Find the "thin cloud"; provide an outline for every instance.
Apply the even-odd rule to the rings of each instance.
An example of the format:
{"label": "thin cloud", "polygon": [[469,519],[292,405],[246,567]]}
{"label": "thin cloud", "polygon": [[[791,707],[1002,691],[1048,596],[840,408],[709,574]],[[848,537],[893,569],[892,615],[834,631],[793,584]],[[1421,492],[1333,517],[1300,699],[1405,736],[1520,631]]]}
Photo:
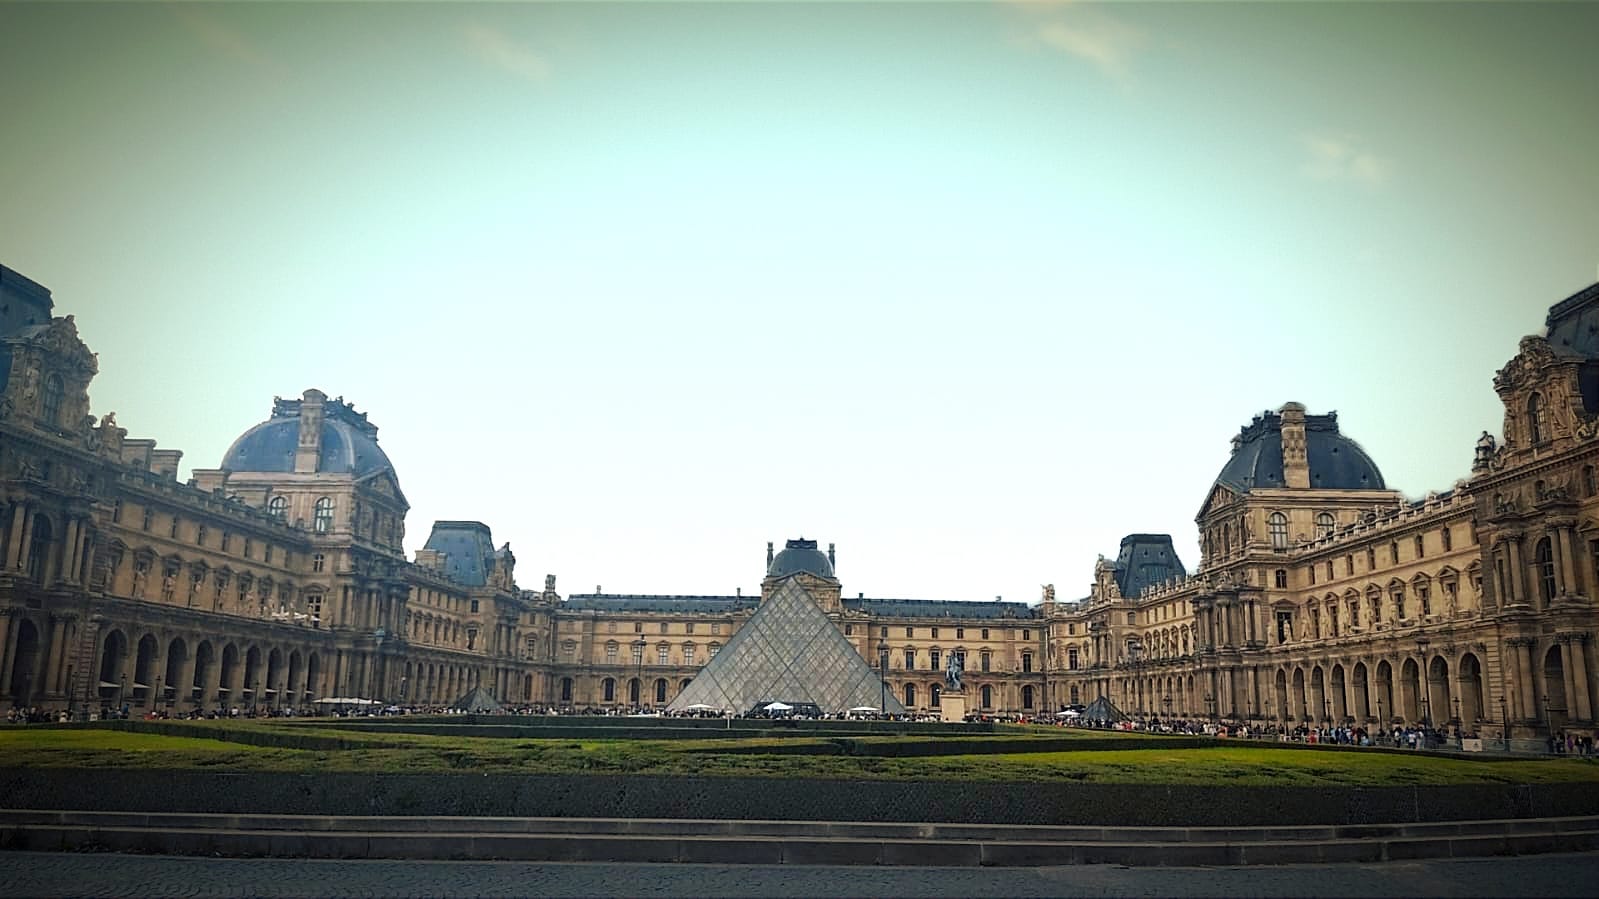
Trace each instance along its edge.
{"label": "thin cloud", "polygon": [[1076,14],[1040,24],[1036,32],[1039,42],[1090,62],[1102,72],[1114,78],[1126,78],[1132,60],[1145,41],[1143,33],[1126,23],[1098,13],[1091,16]]}
{"label": "thin cloud", "polygon": [[1133,59],[1146,43],[1146,36],[1143,31],[1101,11],[1065,3],[1038,2],[1034,1],[1015,6],[1035,18],[1031,39],[1049,48],[1067,53],[1091,64],[1111,78],[1123,79],[1129,76]]}
{"label": "thin cloud", "polygon": [[178,4],[169,7],[182,25],[203,45],[216,54],[235,61],[255,65],[267,65],[269,58],[241,32],[219,20],[214,16],[190,4]]}
{"label": "thin cloud", "polygon": [[531,49],[499,29],[479,24],[465,26],[463,31],[469,51],[482,62],[506,72],[531,81],[541,81],[548,76],[549,66],[545,59]]}
{"label": "thin cloud", "polygon": [[1368,149],[1359,138],[1347,135],[1307,135],[1302,140],[1308,156],[1300,169],[1305,175],[1316,180],[1350,182],[1371,186],[1382,184],[1388,180],[1392,172],[1391,162]]}

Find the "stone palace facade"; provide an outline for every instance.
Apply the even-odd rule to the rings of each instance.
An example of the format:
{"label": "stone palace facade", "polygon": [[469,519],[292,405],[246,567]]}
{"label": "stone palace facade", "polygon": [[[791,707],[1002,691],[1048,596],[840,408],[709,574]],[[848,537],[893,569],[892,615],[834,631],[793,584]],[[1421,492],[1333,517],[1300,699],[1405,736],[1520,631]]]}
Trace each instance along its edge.
{"label": "stone palace facade", "polygon": [[517,586],[514,554],[477,521],[435,521],[425,547],[407,559],[403,547],[408,500],[366,414],[317,390],[273,402],[268,419],[240,435],[217,466],[177,480],[181,452],[128,436],[111,415],[92,416],[87,392],[98,362],[42,286],[0,265],[0,700],[24,706],[131,709],[296,706],[335,696],[442,705],[479,686],[506,703],[608,708],[661,707],[673,699],[783,579],[797,578],[908,710],[936,709],[949,653],[964,656],[969,708],[997,714],[1037,714],[1105,696],[1129,713],[1275,722],[1450,722],[1465,731],[1535,741],[1555,729],[1594,729],[1593,657],[1599,549],[1599,283],[1551,307],[1545,336],[1525,338],[1493,383],[1506,409],[1500,441],[1484,433],[1468,478],[1414,501],[1387,487],[1376,464],[1326,416],[1292,402],[1243,426],[1197,517],[1203,558],[1190,575],[1165,534],[1128,535],[1115,559],[1099,559],[1087,597],[1065,602],[1048,586],[1038,604],[845,597],[833,550],[804,539],[769,548],[759,594],[726,596],[558,595],[552,575],[538,591]]}

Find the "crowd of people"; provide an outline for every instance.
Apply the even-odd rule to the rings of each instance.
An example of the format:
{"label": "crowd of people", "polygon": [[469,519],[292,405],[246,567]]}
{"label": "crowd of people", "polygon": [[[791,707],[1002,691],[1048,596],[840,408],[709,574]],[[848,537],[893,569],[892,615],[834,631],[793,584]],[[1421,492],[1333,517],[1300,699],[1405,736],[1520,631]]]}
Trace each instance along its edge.
{"label": "crowd of people", "polygon": [[[1206,721],[1183,718],[1134,717],[1112,720],[1067,711],[1038,715],[967,714],[965,721],[1028,724],[1129,732],[1206,736],[1222,739],[1404,748],[1415,750],[1459,748],[1456,737],[1472,739],[1475,733],[1454,734],[1423,725],[1412,724],[1373,729],[1351,725],[1280,724],[1273,722]],[[301,707],[247,706],[177,711],[170,709],[136,709],[125,704],[119,707],[79,708],[74,714],[67,711],[13,706],[4,719],[10,725],[129,719],[212,719],[467,714],[466,710],[444,706],[387,705],[376,702],[362,705],[326,704]],[[884,714],[873,710],[827,713],[811,710],[770,711],[758,708],[741,713],[704,708],[676,711],[644,707],[576,707],[564,705],[526,705],[472,712],[476,714],[515,716],[560,716],[708,718],[778,718],[790,720],[879,720],[922,723],[942,722],[939,713]],[[1561,730],[1546,739],[1549,754],[1593,757],[1595,737]]]}

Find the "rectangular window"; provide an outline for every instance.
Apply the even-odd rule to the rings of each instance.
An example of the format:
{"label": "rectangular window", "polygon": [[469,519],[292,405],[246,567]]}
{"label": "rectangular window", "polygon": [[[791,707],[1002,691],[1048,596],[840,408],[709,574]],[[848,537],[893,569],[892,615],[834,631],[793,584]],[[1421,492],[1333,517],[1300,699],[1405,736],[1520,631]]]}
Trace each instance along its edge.
{"label": "rectangular window", "polygon": [[1352,577],[1354,574],[1354,558],[1353,554],[1346,555],[1346,577]]}
{"label": "rectangular window", "polygon": [[908,626],[905,629],[905,636],[908,638],[914,638],[914,627]]}
{"label": "rectangular window", "polygon": [[956,639],[964,639],[964,628],[957,627],[956,632]]}
{"label": "rectangular window", "polygon": [[935,671],[941,669],[941,651],[937,649],[929,650],[930,668]]}
{"label": "rectangular window", "polygon": [[690,621],[685,623],[685,634],[693,634],[695,631],[695,622]]}
{"label": "rectangular window", "polygon": [[1351,628],[1355,628],[1359,627],[1359,600],[1351,600],[1349,604],[1349,618],[1348,623]]}
{"label": "rectangular window", "polygon": [[642,622],[634,622],[633,627],[634,633],[642,633],[644,628]]}
{"label": "rectangular window", "polygon": [[1079,668],[1079,654],[1077,648],[1070,648],[1068,651],[1068,669],[1075,670]]}
{"label": "rectangular window", "polygon": [[1031,634],[1029,629],[1023,629],[1022,634],[1022,641],[1029,641],[1031,638]]}
{"label": "rectangular window", "polygon": [[170,532],[169,537],[176,539],[179,533],[180,519],[175,513],[171,522]]}
{"label": "rectangular window", "polygon": [[199,546],[204,547],[206,542],[207,532],[207,528],[201,524],[196,531],[196,544]]}
{"label": "rectangular window", "polygon": [[224,530],[221,541],[221,550],[224,554],[230,551],[231,541],[231,534]]}
{"label": "rectangular window", "polygon": [[931,637],[935,639],[939,637],[939,628],[935,626],[931,628]]}
{"label": "rectangular window", "polygon": [[669,646],[665,644],[658,645],[657,660],[657,664],[663,666],[669,664]]}
{"label": "rectangular window", "polygon": [[1368,547],[1366,551],[1367,559],[1367,571],[1373,571],[1376,569],[1376,555],[1374,547]]}
{"label": "rectangular window", "polygon": [[1309,584],[1314,585],[1317,583],[1317,576],[1314,564],[1313,564],[1308,567]]}
{"label": "rectangular window", "polygon": [[618,662],[619,648],[616,644],[607,644],[605,652],[605,660],[607,665],[614,665]]}
{"label": "rectangular window", "polygon": [[1067,626],[1067,631],[1068,635],[1075,635],[1075,622],[1070,622]]}
{"label": "rectangular window", "polygon": [[1335,578],[1334,570],[1334,565],[1332,560],[1329,560],[1325,563],[1326,567],[1326,577],[1329,582]]}
{"label": "rectangular window", "polygon": [[1424,537],[1418,534],[1414,539],[1414,545],[1416,557],[1417,559],[1424,558]]}
{"label": "rectangular window", "polygon": [[667,634],[669,631],[669,624],[666,622],[661,622],[659,625],[659,632],[662,634]]}
{"label": "rectangular window", "polygon": [[981,639],[986,640],[990,639],[990,630],[984,627],[981,631]]}
{"label": "rectangular window", "polygon": [[252,558],[252,541],[248,538],[244,541],[243,550],[243,557],[247,559]]}
{"label": "rectangular window", "polygon": [[991,669],[991,652],[985,651],[980,653],[980,670],[983,672],[989,672]]}
{"label": "rectangular window", "polygon": [[1452,551],[1452,531],[1447,525],[1441,529],[1441,539],[1443,551]]}
{"label": "rectangular window", "polygon": [[880,627],[880,638],[886,639],[888,636],[888,629],[885,625],[885,627]]}
{"label": "rectangular window", "polygon": [[687,666],[693,666],[695,663],[696,648],[694,644],[688,644],[683,647],[684,664]]}
{"label": "rectangular window", "polygon": [[644,647],[642,643],[636,643],[632,645],[631,661],[635,666],[642,665],[643,659]]}
{"label": "rectangular window", "polygon": [[473,613],[479,613],[479,600],[473,598],[470,602],[470,611]]}
{"label": "rectangular window", "polygon": [[721,622],[713,622],[711,626],[711,633],[714,635],[720,635],[722,631],[721,630]]}
{"label": "rectangular window", "polygon": [[1292,632],[1292,612],[1284,610],[1276,612],[1277,634],[1279,644],[1283,644],[1289,642]]}
{"label": "rectangular window", "polygon": [[1274,584],[1277,589],[1286,589],[1288,585],[1288,572],[1284,569],[1277,569],[1274,573]]}
{"label": "rectangular window", "polygon": [[846,636],[853,636],[853,624],[846,623],[844,632]]}
{"label": "rectangular window", "polygon": [[1029,652],[1025,652],[1021,654],[1022,669],[1023,673],[1031,673],[1033,669],[1033,655]]}
{"label": "rectangular window", "polygon": [[906,649],[904,652],[904,668],[908,671],[915,669],[915,649]]}
{"label": "rectangular window", "polygon": [[147,532],[151,530],[153,515],[152,510],[145,508],[142,514],[142,530]]}
{"label": "rectangular window", "polygon": [[272,544],[268,543],[265,548],[264,562],[269,564],[273,561],[274,547]]}

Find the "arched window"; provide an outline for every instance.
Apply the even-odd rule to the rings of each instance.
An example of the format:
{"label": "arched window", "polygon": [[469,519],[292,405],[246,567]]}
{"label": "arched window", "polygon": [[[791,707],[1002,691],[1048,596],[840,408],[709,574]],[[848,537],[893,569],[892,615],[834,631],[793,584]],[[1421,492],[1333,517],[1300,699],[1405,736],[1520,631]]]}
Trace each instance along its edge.
{"label": "arched window", "polygon": [[1274,512],[1268,518],[1268,531],[1272,548],[1276,550],[1284,550],[1288,548],[1288,523],[1286,515],[1280,512]]}
{"label": "arched window", "polygon": [[1556,594],[1555,568],[1554,564],[1551,540],[1546,537],[1538,542],[1535,552],[1536,563],[1539,575],[1540,593],[1542,599],[1546,604],[1552,600]]}
{"label": "arched window", "polygon": [[1545,425],[1543,403],[1540,394],[1535,392],[1530,395],[1527,405],[1527,428],[1529,443],[1534,445],[1541,444],[1547,437]]}
{"label": "arched window", "polygon": [[314,503],[314,517],[313,521],[314,533],[325,534],[332,530],[334,502],[331,497],[321,497]]}
{"label": "arched window", "polygon": [[41,418],[47,423],[53,426],[59,425],[59,417],[63,394],[63,383],[61,377],[56,374],[51,374],[45,380],[41,404]]}
{"label": "arched window", "polygon": [[992,687],[985,685],[981,687],[980,695],[981,707],[986,709],[992,707]]}
{"label": "arched window", "polygon": [[[287,505],[287,501],[286,497],[280,496],[274,496],[269,500],[267,508],[268,513],[277,519],[282,520],[286,517]],[[331,504],[329,510],[331,515]]]}
{"label": "arched window", "polygon": [[914,708],[916,703],[916,685],[908,683],[904,685],[904,697],[903,704],[907,710]]}
{"label": "arched window", "polygon": [[1324,512],[1317,515],[1316,520],[1316,533],[1318,538],[1328,537],[1333,534],[1336,524],[1335,517],[1330,513]]}

